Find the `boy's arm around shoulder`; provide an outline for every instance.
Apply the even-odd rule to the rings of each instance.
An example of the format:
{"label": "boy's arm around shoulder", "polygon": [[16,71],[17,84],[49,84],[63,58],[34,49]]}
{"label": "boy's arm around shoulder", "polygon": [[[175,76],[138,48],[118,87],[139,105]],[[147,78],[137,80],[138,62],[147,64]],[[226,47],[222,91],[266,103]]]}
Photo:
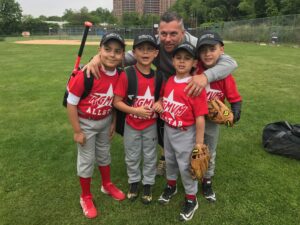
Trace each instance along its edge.
{"label": "boy's arm around shoulder", "polygon": [[219,58],[216,65],[215,66],[204,71],[204,73],[207,78],[208,83],[219,80],[223,79],[233,72],[238,66],[237,62],[231,57],[230,56],[226,54],[222,54]]}

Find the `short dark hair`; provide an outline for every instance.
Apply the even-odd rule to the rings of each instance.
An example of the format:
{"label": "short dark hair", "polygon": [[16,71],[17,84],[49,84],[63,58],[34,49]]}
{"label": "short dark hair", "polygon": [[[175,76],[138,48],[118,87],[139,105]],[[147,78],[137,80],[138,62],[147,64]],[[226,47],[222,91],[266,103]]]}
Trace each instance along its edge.
{"label": "short dark hair", "polygon": [[177,21],[181,24],[183,29],[184,29],[183,18],[176,12],[172,11],[168,11],[166,12],[161,16],[160,21],[160,22],[164,22],[168,23],[173,21]]}

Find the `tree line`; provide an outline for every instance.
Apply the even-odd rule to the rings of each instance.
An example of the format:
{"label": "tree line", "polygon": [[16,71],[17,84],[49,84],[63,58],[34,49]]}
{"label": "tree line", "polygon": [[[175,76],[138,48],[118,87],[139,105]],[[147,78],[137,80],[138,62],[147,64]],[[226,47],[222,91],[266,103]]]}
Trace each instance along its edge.
{"label": "tree line", "polygon": [[[46,23],[45,21],[67,21],[69,26],[78,25],[82,25],[84,21],[90,21],[97,25],[110,26],[137,27],[152,27],[154,23],[159,23],[159,16],[150,14],[141,16],[136,13],[124,13],[122,18],[119,20],[108,10],[100,7],[90,11],[85,7],[78,10],[66,9],[63,16],[48,16],[41,15],[36,18],[30,15],[23,15],[21,5],[14,0],[0,0],[0,35],[7,35],[18,34],[24,30],[36,33],[40,32],[43,33],[47,32],[51,29],[58,29],[58,25]],[[259,18],[276,16],[294,14],[300,14],[300,0],[178,0],[170,9],[178,12],[184,19],[186,26],[193,27],[199,26],[206,23],[208,24],[217,22]]]}
{"label": "tree line", "polygon": [[212,23],[224,21],[233,21],[247,19],[251,19],[269,17],[293,14],[300,14],[300,0],[177,0],[172,9],[178,12],[183,16],[184,20],[190,23],[195,23],[199,24],[208,23]]}

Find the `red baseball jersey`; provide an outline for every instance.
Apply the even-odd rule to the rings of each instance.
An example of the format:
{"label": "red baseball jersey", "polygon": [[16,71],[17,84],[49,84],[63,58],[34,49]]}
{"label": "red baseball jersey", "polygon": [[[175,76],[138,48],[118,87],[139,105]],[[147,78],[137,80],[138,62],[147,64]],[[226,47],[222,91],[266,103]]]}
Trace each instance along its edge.
{"label": "red baseball jersey", "polygon": [[[147,107],[152,108],[155,101],[155,80],[154,73],[150,75],[144,75],[135,67],[137,78],[137,95],[133,102],[132,107],[139,107],[143,106]],[[153,112],[149,118],[144,118],[131,114],[126,114],[126,121],[128,125],[137,130],[142,130],[152,125],[156,122],[157,117],[157,113]],[[115,89],[114,94],[122,97],[125,102],[127,98],[128,82],[127,77],[125,72],[122,72],[118,81]]]}
{"label": "red baseball jersey", "polygon": [[[242,99],[239,93],[234,79],[232,75],[230,74],[225,78],[221,80],[215,81],[208,84],[205,89],[206,89],[207,99],[208,101],[217,98],[224,102],[226,98],[229,103],[233,103],[241,101]],[[200,74],[203,73],[204,69],[202,62],[199,62],[197,68],[196,74]]]}
{"label": "red baseball jersey", "polygon": [[187,85],[187,83],[191,78],[191,76],[180,80],[177,79],[176,76],[171,76],[168,80],[165,86],[163,97],[163,107],[164,111],[161,115],[161,119],[165,121],[169,125],[172,127],[186,127],[195,124],[196,117],[204,115],[208,113],[208,109],[205,89],[198,96],[194,97],[189,97],[185,91],[184,93],[184,89]]}
{"label": "red baseball jersey", "polygon": [[68,85],[69,95],[67,101],[73,105],[77,105],[78,110],[78,114],[80,117],[87,118],[95,120],[99,120],[104,118],[110,114],[112,110],[113,94],[117,81],[119,77],[117,71],[109,72],[105,72],[100,69],[100,79],[94,79],[93,86],[88,96],[84,99],[80,99],[84,91],[84,73],[80,70],[77,75],[70,81]]}

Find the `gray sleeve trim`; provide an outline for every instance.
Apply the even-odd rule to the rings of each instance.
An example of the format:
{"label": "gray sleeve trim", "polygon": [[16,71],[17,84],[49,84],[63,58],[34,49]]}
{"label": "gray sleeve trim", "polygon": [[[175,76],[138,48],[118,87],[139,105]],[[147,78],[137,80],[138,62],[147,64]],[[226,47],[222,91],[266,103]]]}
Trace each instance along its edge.
{"label": "gray sleeve trim", "polygon": [[217,64],[213,67],[204,71],[204,75],[205,74],[207,78],[209,83],[215,81],[223,79],[233,72],[238,66],[236,61],[231,57],[228,55],[224,54],[222,55],[221,55],[217,62]]}

